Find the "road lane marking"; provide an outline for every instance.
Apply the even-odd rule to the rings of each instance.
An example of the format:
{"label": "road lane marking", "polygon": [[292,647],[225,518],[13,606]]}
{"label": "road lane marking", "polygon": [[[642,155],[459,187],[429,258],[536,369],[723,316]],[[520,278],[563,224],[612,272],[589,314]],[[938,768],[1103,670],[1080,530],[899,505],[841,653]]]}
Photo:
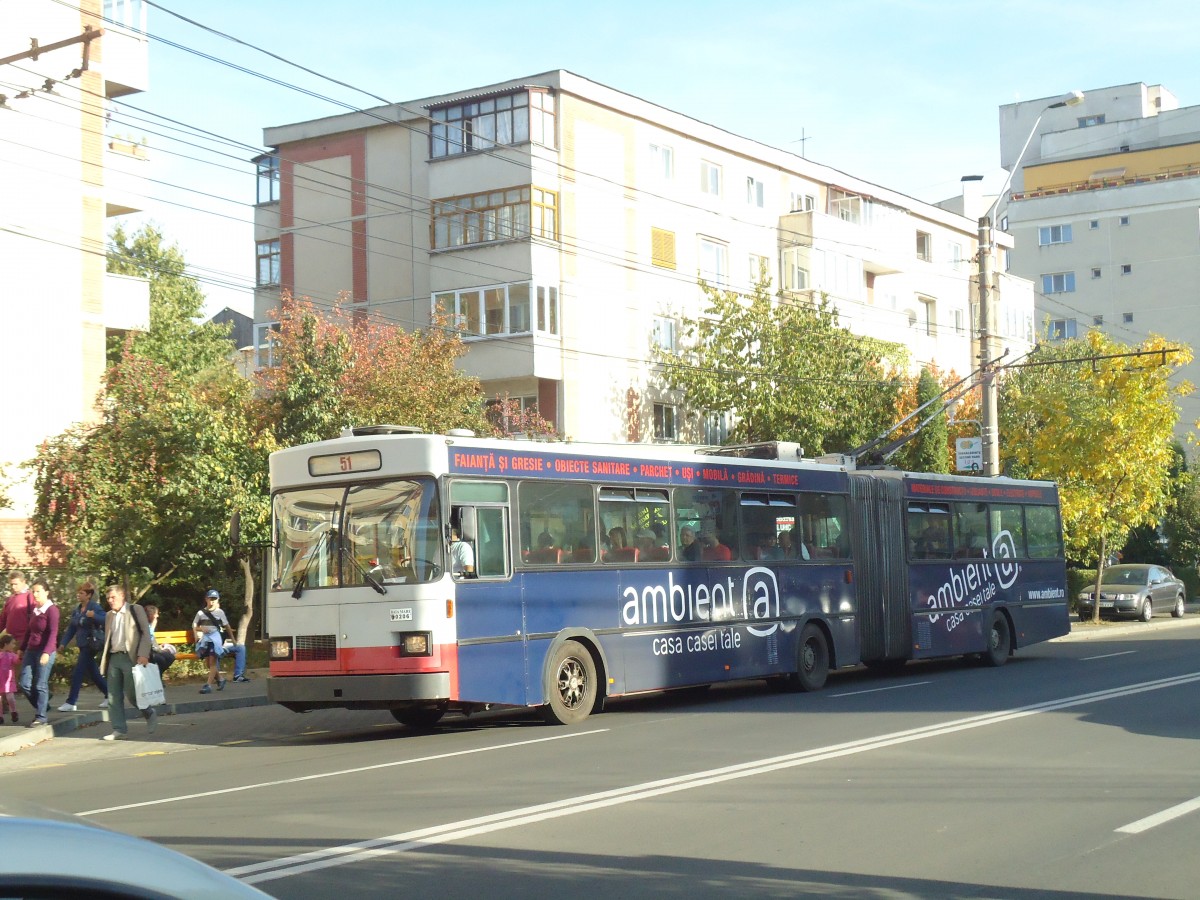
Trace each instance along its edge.
{"label": "road lane marking", "polygon": [[834,698],[838,698],[861,695],[925,685],[934,683],[930,681],[920,681],[918,682],[905,682],[907,683],[883,687],[831,694],[830,696]]}
{"label": "road lane marking", "polygon": [[1182,816],[1200,809],[1200,798],[1196,798],[1134,822],[1115,829],[1117,833],[1138,834]]}
{"label": "road lane marking", "polygon": [[1089,657],[1081,658],[1081,661],[1091,661],[1133,654],[1139,652],[1135,650],[1130,650]]}
{"label": "road lane marking", "polygon": [[1018,707],[858,740],[599,792],[343,845],[223,870],[251,885],[417,849],[640,800],[876,750],[1050,712],[1200,681],[1199,672]]}
{"label": "road lane marking", "polygon": [[587,731],[563,734],[433,755],[298,777],[199,792],[172,797],[83,811],[74,814],[81,817],[97,815],[151,806],[178,801],[202,798],[341,776],[389,768],[507,749],[558,740],[601,734],[610,729],[594,729]]}

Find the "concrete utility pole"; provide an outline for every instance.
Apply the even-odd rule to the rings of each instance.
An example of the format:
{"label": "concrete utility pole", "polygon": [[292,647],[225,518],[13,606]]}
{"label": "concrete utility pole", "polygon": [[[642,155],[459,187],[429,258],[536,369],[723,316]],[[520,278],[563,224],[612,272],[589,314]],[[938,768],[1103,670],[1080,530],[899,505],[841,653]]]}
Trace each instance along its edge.
{"label": "concrete utility pole", "polygon": [[982,474],[986,477],[993,477],[999,474],[999,444],[997,387],[993,365],[994,347],[992,337],[994,314],[993,304],[994,294],[993,245],[992,222],[989,216],[985,215],[978,220],[978,293],[979,367],[982,396],[981,402]]}

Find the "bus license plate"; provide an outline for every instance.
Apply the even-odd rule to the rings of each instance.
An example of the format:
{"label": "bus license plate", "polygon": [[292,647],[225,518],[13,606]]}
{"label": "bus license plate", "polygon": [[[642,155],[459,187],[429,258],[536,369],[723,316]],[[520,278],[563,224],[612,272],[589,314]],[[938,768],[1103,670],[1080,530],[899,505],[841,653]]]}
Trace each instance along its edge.
{"label": "bus license plate", "polygon": [[413,621],[413,610],[410,608],[390,609],[390,622]]}

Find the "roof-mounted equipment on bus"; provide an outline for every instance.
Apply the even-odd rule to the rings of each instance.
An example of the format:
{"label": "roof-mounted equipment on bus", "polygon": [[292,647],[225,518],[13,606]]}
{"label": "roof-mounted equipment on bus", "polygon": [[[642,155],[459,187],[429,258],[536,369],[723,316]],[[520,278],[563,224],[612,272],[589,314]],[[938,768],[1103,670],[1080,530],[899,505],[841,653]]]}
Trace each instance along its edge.
{"label": "roof-mounted equipment on bus", "polygon": [[424,433],[423,429],[415,426],[407,426],[384,424],[379,425],[359,426],[346,428],[341,432],[341,437],[362,436],[373,436],[407,434],[420,434]]}
{"label": "roof-mounted equipment on bus", "polygon": [[759,459],[789,461],[799,461],[804,458],[803,449],[798,443],[783,441],[765,441],[745,444],[701,448],[698,452],[708,455],[733,457],[749,459]]}
{"label": "roof-mounted equipment on bus", "polygon": [[475,432],[473,430],[464,428],[454,428],[447,430],[446,435],[450,437],[459,437],[472,438],[476,436]]}

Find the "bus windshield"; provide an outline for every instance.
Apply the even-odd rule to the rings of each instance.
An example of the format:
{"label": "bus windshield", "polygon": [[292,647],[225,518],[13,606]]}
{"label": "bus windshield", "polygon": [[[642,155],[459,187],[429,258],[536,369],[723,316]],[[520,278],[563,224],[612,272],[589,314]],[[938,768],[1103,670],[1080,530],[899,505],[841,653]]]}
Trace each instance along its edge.
{"label": "bus windshield", "polygon": [[357,586],[369,583],[367,577],[383,584],[423,583],[439,578],[444,571],[443,546],[437,486],[433,478],[413,478],[278,492],[273,499],[274,544],[272,590]]}

